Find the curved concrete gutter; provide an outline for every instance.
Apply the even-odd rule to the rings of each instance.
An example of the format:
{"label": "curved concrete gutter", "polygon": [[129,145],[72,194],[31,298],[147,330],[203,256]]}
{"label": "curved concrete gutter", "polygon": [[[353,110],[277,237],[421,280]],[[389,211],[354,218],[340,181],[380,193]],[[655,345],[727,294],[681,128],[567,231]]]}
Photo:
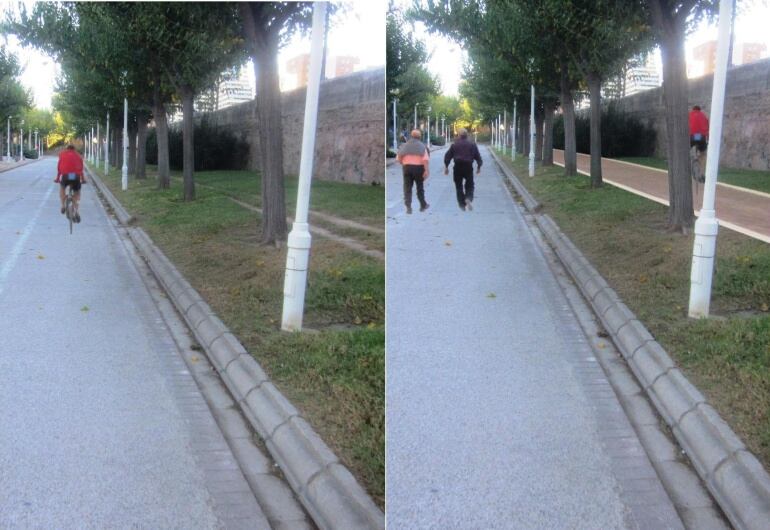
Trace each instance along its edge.
{"label": "curved concrete gutter", "polygon": [[[322,529],[385,529],[384,515],[352,475],[297,410],[278,390],[260,366],[196,291],[141,228],[129,227],[128,234],[187,323],[246,417],[265,442],[268,449],[312,519]],[[131,217],[95,174],[87,169],[89,176],[115,212],[122,224]]]}
{"label": "curved concrete gutter", "polygon": [[[544,235],[605,327],[659,413],[671,428],[677,440],[692,462],[696,470],[732,524],[738,529],[767,530],[770,526],[770,475],[698,390],[684,376],[664,349],[548,215],[542,214],[527,206]],[[490,148],[493,157],[503,172],[518,190],[524,188],[523,203],[536,203],[517,178]]]}

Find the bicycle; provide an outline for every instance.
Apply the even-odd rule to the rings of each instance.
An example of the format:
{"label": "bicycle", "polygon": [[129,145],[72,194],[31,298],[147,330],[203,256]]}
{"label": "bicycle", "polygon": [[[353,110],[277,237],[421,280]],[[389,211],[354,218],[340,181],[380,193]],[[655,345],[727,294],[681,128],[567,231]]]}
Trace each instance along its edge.
{"label": "bicycle", "polygon": [[73,228],[73,221],[75,213],[74,208],[74,194],[72,186],[67,186],[67,190],[65,198],[65,214],[67,219],[69,223],[69,233],[72,234]]}
{"label": "bicycle", "polygon": [[697,196],[699,183],[705,183],[705,174],[701,165],[698,144],[693,144],[690,149],[690,167],[691,177],[695,184],[695,191]]}

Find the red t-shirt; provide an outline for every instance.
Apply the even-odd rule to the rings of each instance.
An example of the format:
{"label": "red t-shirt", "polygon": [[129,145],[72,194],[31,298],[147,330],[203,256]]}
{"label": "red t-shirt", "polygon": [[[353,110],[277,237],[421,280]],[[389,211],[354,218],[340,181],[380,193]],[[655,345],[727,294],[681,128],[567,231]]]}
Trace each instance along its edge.
{"label": "red t-shirt", "polygon": [[689,114],[689,122],[690,136],[697,134],[701,134],[705,139],[708,135],[709,131],[709,123],[707,118],[702,111],[692,110]]}
{"label": "red t-shirt", "polygon": [[70,173],[75,173],[82,176],[83,172],[83,162],[79,154],[73,149],[64,149],[59,156],[57,175],[60,175]]}

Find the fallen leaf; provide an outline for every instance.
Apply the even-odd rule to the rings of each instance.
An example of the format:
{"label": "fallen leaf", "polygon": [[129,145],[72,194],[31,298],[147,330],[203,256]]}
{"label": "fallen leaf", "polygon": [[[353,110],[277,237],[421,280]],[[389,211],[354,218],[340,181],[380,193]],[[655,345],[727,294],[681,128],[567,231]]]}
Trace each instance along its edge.
{"label": "fallen leaf", "polygon": [[367,329],[374,329],[376,326],[374,322],[370,322],[367,326]]}
{"label": "fallen leaf", "polygon": [[443,243],[447,246],[452,246],[452,242],[448,240]]}
{"label": "fallen leaf", "polygon": [[88,312],[90,310],[89,307],[84,305],[80,310],[82,312]]}
{"label": "fallen leaf", "polygon": [[760,307],[761,311],[766,312],[768,312],[770,309],[770,308],[767,303],[762,303]]}
{"label": "fallen leaf", "polygon": [[354,322],[356,325],[360,325],[362,322],[361,318],[358,316],[356,316],[354,320]]}
{"label": "fallen leaf", "polygon": [[199,361],[201,359],[197,356],[193,355],[190,359],[192,363],[195,363]]}
{"label": "fallen leaf", "polygon": [[598,346],[598,348],[602,349],[606,348],[606,343],[599,343]]}
{"label": "fallen leaf", "polygon": [[648,283],[646,282],[650,279],[645,275],[643,274],[639,276],[639,282],[642,283]]}
{"label": "fallen leaf", "polygon": [[46,258],[41,254],[40,253],[37,257],[37,259],[42,260]]}
{"label": "fallen leaf", "polygon": [[491,292],[487,294],[487,298],[496,298],[496,297],[495,293]]}

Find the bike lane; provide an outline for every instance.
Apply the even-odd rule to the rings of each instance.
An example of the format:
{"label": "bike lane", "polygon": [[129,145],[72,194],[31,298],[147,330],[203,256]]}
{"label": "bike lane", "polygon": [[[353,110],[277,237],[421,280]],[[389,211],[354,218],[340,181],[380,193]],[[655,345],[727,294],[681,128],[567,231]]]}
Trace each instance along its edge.
{"label": "bike lane", "polygon": [[53,159],[0,174],[0,337],[0,527],[93,528],[120,527],[163,528],[190,528],[267,527],[266,520],[186,366],[169,331],[129,255],[90,184],[83,186],[82,221],[70,236],[64,216],[59,213],[58,187],[52,182],[57,162]]}

